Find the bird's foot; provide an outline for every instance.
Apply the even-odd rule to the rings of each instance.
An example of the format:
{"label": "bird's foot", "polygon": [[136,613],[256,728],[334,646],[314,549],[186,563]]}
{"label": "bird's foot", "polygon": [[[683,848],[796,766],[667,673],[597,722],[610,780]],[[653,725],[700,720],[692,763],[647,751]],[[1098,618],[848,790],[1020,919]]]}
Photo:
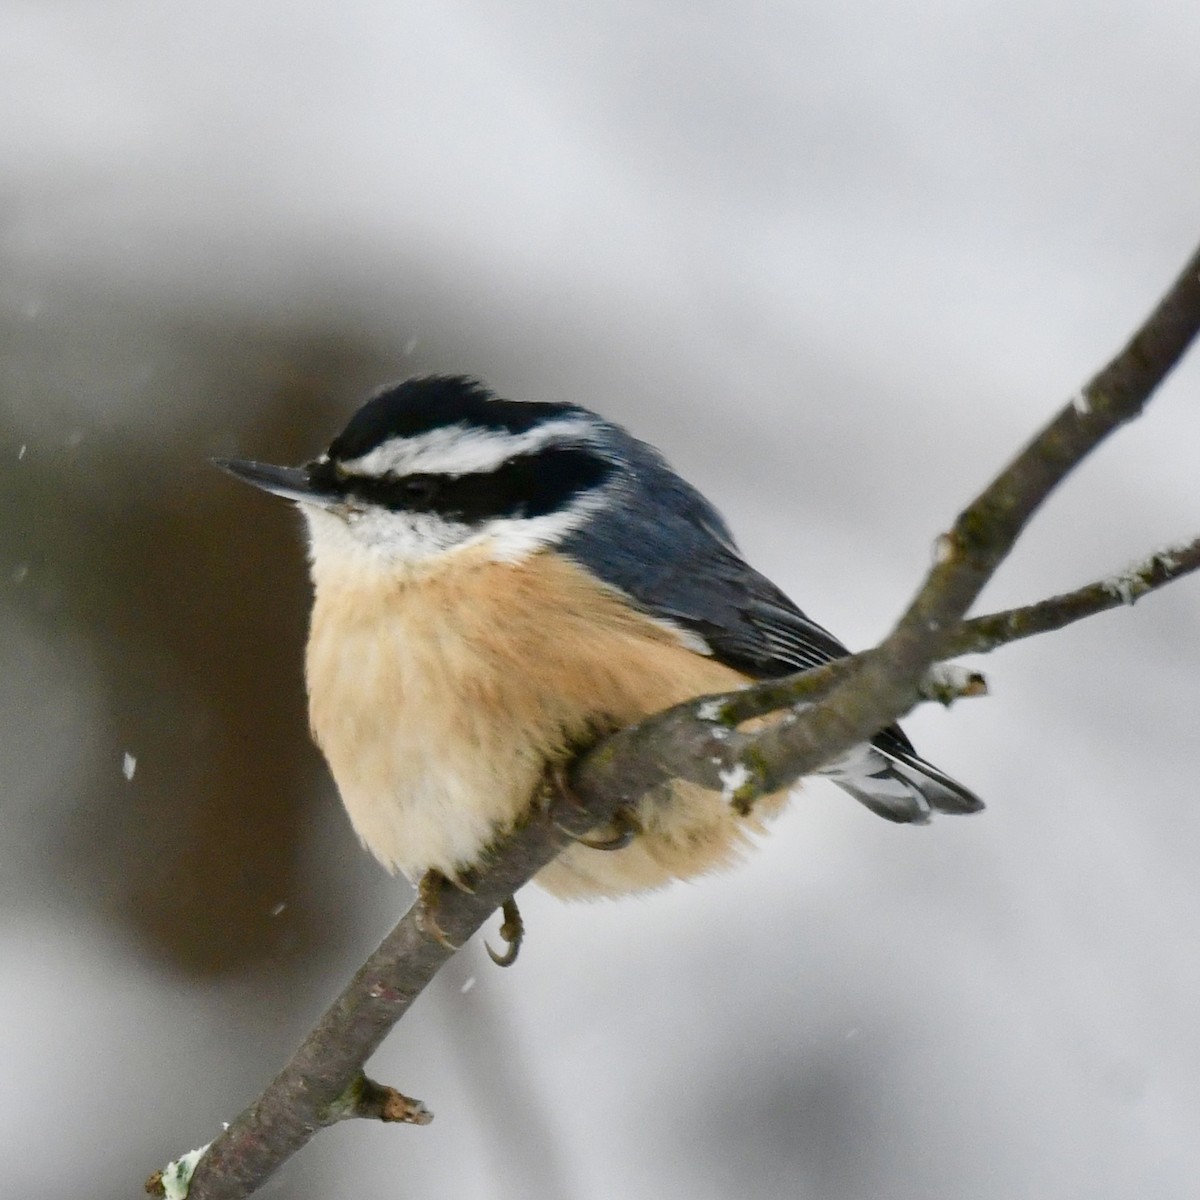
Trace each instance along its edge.
{"label": "bird's foot", "polygon": [[449,877],[439,870],[429,869],[422,875],[418,884],[418,895],[419,907],[417,915],[417,924],[421,931],[452,951],[457,951],[460,947],[449,939],[441,928],[438,919],[442,891],[447,883],[469,892],[469,887],[463,887],[460,879]]}
{"label": "bird's foot", "polygon": [[[614,851],[626,848],[636,837],[644,832],[644,827],[636,811],[632,806],[622,805],[615,812],[609,823],[614,832],[606,837],[593,837],[580,834],[557,820],[554,825],[574,842],[587,848],[604,851]],[[553,764],[548,770],[548,791],[551,797],[560,797],[577,809],[584,810],[585,806],[571,787],[564,764]]]}
{"label": "bird's foot", "polygon": [[616,851],[628,847],[636,837],[644,833],[644,827],[636,811],[631,806],[623,805],[614,812],[610,825],[613,831],[608,837],[595,838],[587,836],[574,839],[578,844],[594,850],[605,851]]}
{"label": "bird's foot", "polygon": [[510,897],[501,905],[504,919],[499,931],[501,937],[506,944],[504,951],[499,954],[485,941],[485,948],[489,956],[496,965],[503,967],[511,966],[517,959],[524,936],[524,924],[514,897]]}

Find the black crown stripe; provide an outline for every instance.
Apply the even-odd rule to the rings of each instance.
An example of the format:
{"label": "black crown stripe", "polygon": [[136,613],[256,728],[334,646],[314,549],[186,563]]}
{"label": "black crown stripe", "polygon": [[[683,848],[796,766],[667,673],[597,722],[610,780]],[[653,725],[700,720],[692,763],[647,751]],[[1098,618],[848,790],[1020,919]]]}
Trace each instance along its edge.
{"label": "black crown stripe", "polygon": [[415,436],[435,429],[457,425],[522,434],[549,418],[584,412],[574,405],[511,401],[498,398],[479,382],[464,376],[429,376],[408,380],[382,391],[363,405],[331,445],[328,456],[335,461],[347,461],[361,457],[391,438]]}

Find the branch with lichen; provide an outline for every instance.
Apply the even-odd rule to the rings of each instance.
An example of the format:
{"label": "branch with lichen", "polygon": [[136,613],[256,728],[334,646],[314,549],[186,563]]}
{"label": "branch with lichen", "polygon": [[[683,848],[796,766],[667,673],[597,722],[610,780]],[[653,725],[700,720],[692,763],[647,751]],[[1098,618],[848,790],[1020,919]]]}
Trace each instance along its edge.
{"label": "branch with lichen", "polygon": [[[786,743],[808,712],[819,708],[880,653],[878,648],[845,657],[818,668],[729,694],[691,700],[615,735],[585,759],[581,769],[624,770],[624,762],[649,753],[650,743],[661,744],[658,760],[659,782],[676,776],[712,789],[728,791],[728,780],[738,778],[730,800],[742,811],[749,811],[755,800],[834,760],[841,749],[793,773],[797,759],[781,759],[778,745]],[[949,671],[941,663],[968,654],[986,654],[1012,642],[1059,629],[1083,619],[1127,604],[1200,568],[1199,539],[1154,551],[1147,557],[1103,579],[1031,605],[988,614],[950,626],[935,659],[914,681],[911,702],[897,717],[921,702],[934,701],[948,705],[957,699],[985,694],[987,685],[979,673],[962,669]],[[768,730],[742,731],[739,727],[755,718],[777,717]],[[603,775],[590,785],[598,791],[610,786]],[[626,738],[638,748],[625,752],[618,743]],[[613,754],[613,763],[599,762],[599,754]]]}
{"label": "branch with lichen", "polygon": [[[977,673],[937,666],[961,654],[989,652],[1014,640],[1050,631],[1133,600],[1200,567],[1200,540],[1159,552],[1116,576],[1029,606],[967,620],[968,610],[1046,497],[1103,440],[1136,416],[1200,330],[1200,256],[1198,252],[1126,347],[1055,416],[937,540],[936,560],[899,623],[877,647],[799,675],[754,685],[736,693],[690,701],[613,734],[581,756],[569,771],[571,797],[557,792],[531,811],[523,825],[495,844],[468,892],[447,889],[441,896],[436,918],[445,942],[428,933],[419,902],[402,918],[313,1028],[291,1060],[253,1103],[185,1171],[175,1170],[169,1184],[191,1200],[238,1200],[251,1194],[320,1128],[354,1116],[425,1124],[431,1116],[421,1103],[367,1079],[362,1067],[444,963],[510,897],[570,843],[570,837],[605,824],[621,809],[673,777],[727,792],[738,809],[749,811],[756,799],[819,769],[923,702],[980,694],[985,687]],[[146,1186],[163,1196],[165,1174],[157,1171]]]}

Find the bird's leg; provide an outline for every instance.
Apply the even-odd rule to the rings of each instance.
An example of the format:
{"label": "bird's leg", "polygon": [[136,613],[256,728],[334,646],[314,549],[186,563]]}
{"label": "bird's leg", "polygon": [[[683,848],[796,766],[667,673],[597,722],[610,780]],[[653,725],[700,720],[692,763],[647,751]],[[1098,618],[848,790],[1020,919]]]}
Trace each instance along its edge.
{"label": "bird's leg", "polygon": [[507,968],[516,961],[524,936],[524,924],[514,897],[510,896],[503,902],[502,911],[504,919],[499,932],[506,945],[505,950],[499,954],[485,941],[485,948],[489,956],[496,965]]}
{"label": "bird's leg", "polygon": [[437,918],[442,890],[449,883],[459,884],[457,880],[453,880],[437,869],[429,869],[422,875],[418,884],[418,894],[419,908],[417,916],[417,926],[425,933],[452,951],[457,951],[460,947],[449,940],[440,927]]}
{"label": "bird's leg", "polygon": [[[622,805],[614,813],[610,823],[615,832],[607,838],[594,838],[577,834],[556,821],[556,827],[578,844],[587,848],[604,851],[615,851],[628,847],[635,837],[644,832],[641,820],[632,806]],[[581,810],[585,807],[571,787],[564,764],[554,763],[548,770],[548,781],[550,790]]]}

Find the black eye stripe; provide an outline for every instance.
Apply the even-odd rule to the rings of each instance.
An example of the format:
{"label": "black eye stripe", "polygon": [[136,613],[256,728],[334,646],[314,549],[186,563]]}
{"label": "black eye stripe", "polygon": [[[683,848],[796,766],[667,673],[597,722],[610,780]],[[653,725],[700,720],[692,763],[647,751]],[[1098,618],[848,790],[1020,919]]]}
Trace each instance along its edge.
{"label": "black eye stripe", "polygon": [[601,486],[613,473],[613,464],[587,450],[576,448],[547,448],[535,453],[514,457],[492,471],[458,475],[412,475],[395,478],[343,477],[340,484],[350,494],[397,511],[430,512],[461,524],[476,524],[494,518],[543,516],[560,510],[578,495]]}
{"label": "black eye stripe", "polygon": [[327,495],[332,495],[346,492],[345,478],[339,475],[332,461],[324,458],[308,463],[306,467],[310,484],[316,492]]}
{"label": "black eye stripe", "polygon": [[435,475],[413,475],[398,480],[388,486],[396,488],[408,506],[423,507],[432,505],[448,481],[448,477]]}

